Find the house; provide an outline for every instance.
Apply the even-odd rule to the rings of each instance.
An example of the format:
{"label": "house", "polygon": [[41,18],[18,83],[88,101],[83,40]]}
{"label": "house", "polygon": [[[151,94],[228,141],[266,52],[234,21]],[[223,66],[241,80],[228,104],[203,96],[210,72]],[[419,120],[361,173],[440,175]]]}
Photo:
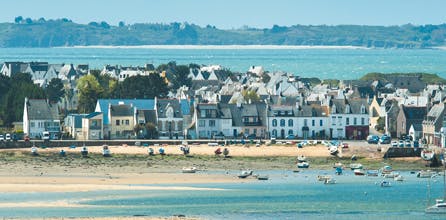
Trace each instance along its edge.
{"label": "house", "polygon": [[368,103],[366,99],[355,99],[351,100],[343,99],[331,99],[330,104],[330,137],[333,138],[340,139],[361,140],[366,139],[369,133],[369,114],[368,110],[369,108]]}
{"label": "house", "polygon": [[180,101],[177,99],[157,99],[155,107],[157,115],[157,126],[160,139],[184,139],[184,125],[182,110],[180,106]]}
{"label": "house", "polygon": [[112,139],[129,139],[134,136],[134,108],[132,104],[122,104],[114,105],[110,104],[108,110],[109,128],[108,132],[108,136]]}
{"label": "house", "polygon": [[77,139],[82,135],[82,119],[89,114],[70,114],[65,117],[64,122],[63,131],[71,136],[72,138]]}
{"label": "house", "polygon": [[214,103],[198,103],[195,108],[194,120],[196,123],[195,128],[195,132],[198,136],[198,138],[204,138],[209,139],[220,133],[221,129],[221,117],[226,118],[225,117],[220,110],[218,104]]}
{"label": "house", "polygon": [[268,110],[268,121],[267,126],[268,132],[270,137],[281,138],[285,138],[289,135],[297,135],[295,131],[296,115],[296,106],[290,105],[285,105],[277,104],[275,105],[267,106]]}
{"label": "house", "polygon": [[[103,114],[100,112],[94,112],[92,113],[87,115],[82,118],[82,126],[81,135],[83,140],[100,140],[104,138],[103,127]],[[114,119],[119,120],[115,116]]]}
{"label": "house", "polygon": [[424,118],[427,114],[427,108],[425,107],[421,107],[407,106],[401,105],[400,110],[396,119],[397,125],[397,136],[400,137],[403,135],[408,135],[410,127],[412,126],[414,127],[414,134],[415,138],[419,138],[418,137],[415,133],[420,134],[421,134],[422,130],[422,125]]}
{"label": "house", "polygon": [[2,75],[10,77],[18,73],[24,73],[26,70],[28,66],[28,64],[24,62],[5,62],[2,67],[0,71]]}
{"label": "house", "polygon": [[52,105],[46,100],[31,99],[25,98],[24,106],[23,121],[23,127],[25,135],[27,135],[31,138],[41,138],[42,132],[47,131],[50,133],[50,139],[58,139],[60,136],[60,124],[59,113],[57,105]]}
{"label": "house", "polygon": [[[427,141],[425,142],[428,144],[434,144],[438,146],[440,145],[441,138],[440,133],[440,129],[442,128],[445,111],[445,104],[443,103],[439,103],[431,107],[425,119],[422,123],[422,127],[423,139]],[[409,131],[409,135],[413,135],[411,136],[415,139],[420,137],[419,135],[411,134]]]}
{"label": "house", "polygon": [[304,139],[326,139],[329,133],[328,123],[329,119],[328,110],[329,112],[328,106],[322,106],[319,104],[313,104],[307,105],[298,106],[296,113],[296,122],[294,126],[294,130],[296,131],[295,136],[300,137]]}
{"label": "house", "polygon": [[[266,115],[266,104],[264,103],[246,104],[239,103],[235,104],[227,104],[226,107],[230,109],[231,122],[232,126],[229,130],[233,133],[229,136],[237,137],[241,135],[246,138],[265,138],[267,134],[266,125],[267,120]],[[228,128],[224,126],[224,123],[222,123],[223,130],[227,130]],[[229,113],[225,113],[227,114],[223,114],[223,117],[229,115]]]}

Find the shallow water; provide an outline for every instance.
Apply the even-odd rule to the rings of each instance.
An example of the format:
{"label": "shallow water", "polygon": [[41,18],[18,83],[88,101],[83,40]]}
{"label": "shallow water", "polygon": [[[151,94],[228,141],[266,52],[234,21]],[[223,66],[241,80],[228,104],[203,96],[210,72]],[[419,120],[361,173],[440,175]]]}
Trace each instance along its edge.
{"label": "shallow water", "polygon": [[[444,219],[446,215],[428,215],[423,212],[426,207],[428,179],[420,179],[408,172],[401,172],[407,181],[401,182],[391,181],[392,187],[383,188],[378,185],[383,177],[374,177],[354,176],[351,171],[345,171],[345,175],[335,177],[338,183],[333,185],[326,185],[317,181],[316,176],[320,174],[333,173],[325,171],[305,171],[301,173],[293,173],[289,171],[263,171],[258,173],[269,175],[270,180],[264,181],[253,180],[252,182],[223,184],[188,184],[187,186],[219,188],[226,189],[219,191],[214,190],[204,191],[108,191],[57,193],[5,193],[0,195],[0,202],[41,202],[66,201],[72,203],[86,205],[84,207],[32,208],[0,208],[2,217],[51,217],[138,216],[170,216],[180,214],[208,219],[362,219]],[[442,177],[437,177],[430,182],[431,188],[432,201],[443,194],[443,184]],[[227,175],[237,175],[236,171]],[[176,185],[164,185],[167,187]]]}

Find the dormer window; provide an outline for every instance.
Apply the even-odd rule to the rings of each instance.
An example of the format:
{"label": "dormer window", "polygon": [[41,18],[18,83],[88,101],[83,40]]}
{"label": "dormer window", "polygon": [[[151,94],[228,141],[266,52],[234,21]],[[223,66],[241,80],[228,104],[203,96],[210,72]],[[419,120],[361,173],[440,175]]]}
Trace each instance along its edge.
{"label": "dormer window", "polygon": [[349,114],[351,111],[350,110],[350,106],[348,103],[345,108],[345,114]]}
{"label": "dormer window", "polygon": [[366,112],[365,106],[363,105],[362,104],[361,108],[360,112],[361,110],[361,114],[365,114]]}
{"label": "dormer window", "polygon": [[336,107],[333,103],[332,108],[332,109],[331,113],[334,114],[336,113]]}

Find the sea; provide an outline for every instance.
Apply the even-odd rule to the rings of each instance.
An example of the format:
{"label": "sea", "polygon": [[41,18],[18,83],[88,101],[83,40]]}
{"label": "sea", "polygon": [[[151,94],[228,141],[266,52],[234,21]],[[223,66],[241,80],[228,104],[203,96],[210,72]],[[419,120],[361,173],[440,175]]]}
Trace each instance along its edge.
{"label": "sea", "polygon": [[11,61],[42,61],[55,64],[60,63],[71,64],[88,64],[92,68],[101,69],[106,65],[143,66],[148,63],[157,65],[174,61],[178,64],[188,64],[193,63],[205,65],[220,65],[235,72],[245,72],[252,66],[263,66],[265,70],[271,72],[282,71],[302,77],[317,77],[321,79],[356,79],[370,72],[392,73],[399,72],[414,72],[435,73],[446,79],[446,52],[445,48],[421,49],[377,49],[357,47],[338,47],[294,46],[190,46],[158,46],[143,46],[127,47],[115,46],[62,47],[54,48],[0,48],[0,63]]}
{"label": "sea", "polygon": [[[88,217],[156,216],[161,217],[179,216],[194,217],[204,219],[265,219],[269,220],[284,219],[402,219],[446,219],[445,214],[426,214],[424,211],[427,205],[443,195],[443,177],[422,179],[407,171],[399,172],[406,179],[401,182],[385,179],[391,182],[391,187],[380,187],[383,177],[355,176],[352,171],[346,170],[343,175],[335,176],[334,171],[312,170],[307,170],[297,173],[290,171],[273,171],[256,171],[257,174],[268,175],[270,179],[262,181],[253,179],[246,182],[201,184],[161,185],[166,190],[107,190],[105,185],[103,190],[86,192],[20,193],[0,193],[0,201],[5,201],[18,203],[41,202],[55,202],[62,201],[66,203],[81,205],[81,207],[22,207],[10,208],[0,207],[1,216],[5,218],[31,218],[35,217],[44,218],[56,217],[63,218]],[[337,180],[336,184],[326,185],[317,180],[317,175],[328,175],[332,175]],[[215,189],[220,190],[169,190],[169,187],[184,186]],[[222,175],[237,175],[237,171],[221,172]],[[185,175],[198,175],[196,174],[181,174]]]}

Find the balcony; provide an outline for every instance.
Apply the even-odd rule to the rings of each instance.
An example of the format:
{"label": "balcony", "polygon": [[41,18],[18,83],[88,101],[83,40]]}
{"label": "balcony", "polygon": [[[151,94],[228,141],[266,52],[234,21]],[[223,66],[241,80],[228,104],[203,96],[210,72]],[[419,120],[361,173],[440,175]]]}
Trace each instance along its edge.
{"label": "balcony", "polygon": [[244,121],[243,124],[246,126],[261,126],[261,122],[260,121],[254,122],[248,122]]}

